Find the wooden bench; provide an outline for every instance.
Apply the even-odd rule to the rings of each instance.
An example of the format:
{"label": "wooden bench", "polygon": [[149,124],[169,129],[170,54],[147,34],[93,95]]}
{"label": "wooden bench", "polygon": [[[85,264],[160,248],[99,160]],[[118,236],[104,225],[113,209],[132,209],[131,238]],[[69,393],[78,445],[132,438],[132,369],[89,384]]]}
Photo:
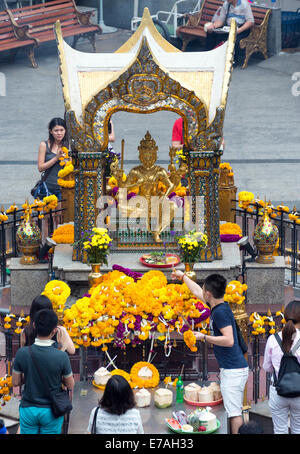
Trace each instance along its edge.
{"label": "wooden bench", "polygon": [[29,25],[24,25],[22,26],[17,24],[13,28],[9,15],[6,10],[5,11],[0,12],[0,51],[10,51],[12,57],[15,55],[19,48],[25,47],[28,53],[28,55],[33,54],[33,48],[38,45],[38,41],[34,38],[28,37]]}
{"label": "wooden bench", "polygon": [[[74,0],[56,0],[45,3],[8,10],[7,12],[15,32],[20,27],[27,26],[26,37],[33,40],[38,44],[56,39],[54,31],[54,27],[57,20],[60,20],[63,38],[67,37],[74,36],[73,42],[72,46],[75,48],[78,39],[82,37],[87,37],[91,43],[94,51],[96,51],[95,44],[95,35],[103,33],[101,28],[97,25],[90,22],[90,16],[94,13],[90,12],[81,13],[76,7]],[[29,55],[30,60],[33,67],[37,67],[34,55],[34,46],[32,46]]]}
{"label": "wooden bench", "polygon": [[[204,0],[199,11],[193,14],[186,14],[187,21],[186,24],[177,29],[177,36],[182,39],[182,51],[185,51],[189,42],[196,39],[206,39],[206,33],[204,30],[204,24],[211,21],[218,8],[223,5],[223,1],[217,0]],[[266,8],[251,6],[255,23],[251,29],[248,37],[244,38],[240,41],[240,47],[245,49],[245,59],[242,68],[247,68],[249,57],[254,53],[261,52],[266,60],[268,58],[267,51],[267,35],[268,23],[271,10]]]}

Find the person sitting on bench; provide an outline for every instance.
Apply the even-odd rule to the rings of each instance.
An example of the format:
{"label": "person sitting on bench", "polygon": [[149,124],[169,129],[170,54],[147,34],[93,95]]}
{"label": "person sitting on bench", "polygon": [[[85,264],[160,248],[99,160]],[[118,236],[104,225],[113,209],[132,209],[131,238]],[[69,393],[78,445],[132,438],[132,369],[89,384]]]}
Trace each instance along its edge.
{"label": "person sitting on bench", "polygon": [[230,26],[231,19],[235,19],[237,26],[237,30],[234,61],[235,65],[242,65],[244,58],[244,53],[240,48],[239,44],[241,40],[249,35],[251,27],[254,25],[254,19],[250,4],[249,4],[248,0],[225,0],[223,5],[217,11],[213,17],[212,23],[206,25],[207,36],[206,41],[206,50],[210,50],[216,47],[219,43],[228,39],[228,33],[212,33],[216,29],[225,26]]}

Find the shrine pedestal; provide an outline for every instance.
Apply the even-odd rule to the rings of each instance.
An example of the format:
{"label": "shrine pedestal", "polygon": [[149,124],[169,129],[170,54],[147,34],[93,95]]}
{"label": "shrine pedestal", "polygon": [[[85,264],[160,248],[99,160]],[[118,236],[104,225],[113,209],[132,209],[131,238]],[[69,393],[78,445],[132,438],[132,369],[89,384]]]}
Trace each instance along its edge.
{"label": "shrine pedestal", "polygon": [[[72,261],[72,247],[69,245],[56,245],[53,263],[53,267],[57,279],[65,281],[71,286],[80,288],[81,292],[84,293],[88,290],[87,284],[88,280],[88,275],[92,267],[79,261]],[[239,249],[236,243],[222,243],[222,260],[216,260],[212,262],[199,263],[195,264],[194,269],[197,275],[197,279],[200,283],[209,275],[215,273],[221,274],[229,281],[237,278],[241,272],[241,258]],[[111,253],[108,257],[108,266],[103,265],[100,271],[105,273],[111,271],[114,263],[138,272],[144,273],[153,269],[145,266],[140,263],[139,259],[143,253],[132,252],[122,253]],[[167,269],[161,269],[170,281],[171,277],[172,268]],[[181,263],[175,268],[184,270],[184,264]]]}
{"label": "shrine pedestal", "polygon": [[44,264],[39,263],[34,265],[25,265],[20,263],[20,257],[16,258],[11,258],[9,267],[11,274],[11,306],[31,306],[32,301],[36,296],[40,295],[48,281],[48,263]]}
{"label": "shrine pedestal", "polygon": [[246,282],[248,287],[247,294],[247,304],[262,304],[267,305],[278,305],[282,306],[284,303],[284,289],[285,269],[284,256],[274,256],[275,262],[271,264],[262,264],[255,262],[245,262]]}

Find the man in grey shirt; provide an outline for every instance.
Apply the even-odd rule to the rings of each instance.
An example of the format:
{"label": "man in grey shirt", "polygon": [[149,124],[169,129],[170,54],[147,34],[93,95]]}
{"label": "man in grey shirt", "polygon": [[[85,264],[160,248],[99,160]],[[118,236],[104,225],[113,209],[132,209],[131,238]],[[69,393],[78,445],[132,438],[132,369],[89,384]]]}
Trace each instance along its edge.
{"label": "man in grey shirt", "polygon": [[254,19],[250,4],[249,4],[248,0],[225,0],[223,5],[217,11],[213,17],[211,24],[207,26],[207,39],[206,46],[207,50],[213,49],[219,42],[227,40],[229,34],[214,33],[215,29],[225,26],[229,26],[232,19],[236,20],[237,26],[237,32],[235,48],[235,65],[243,63],[244,56],[239,44],[242,39],[249,35],[251,27],[254,25]]}
{"label": "man in grey shirt", "polygon": [[[39,374],[31,359],[29,347],[25,346],[18,350],[13,364],[13,372],[12,376],[13,386],[25,385],[22,394],[19,411],[20,415],[20,434],[60,434],[62,428],[63,416],[55,418],[51,410],[51,401]],[[32,347],[32,352],[45,376],[47,380],[50,392],[60,391],[62,383],[72,392],[74,387],[74,380],[69,358],[66,352],[61,351],[55,347],[52,338],[57,331],[58,318],[55,312],[46,308],[37,312],[34,322],[37,333],[37,337]]]}

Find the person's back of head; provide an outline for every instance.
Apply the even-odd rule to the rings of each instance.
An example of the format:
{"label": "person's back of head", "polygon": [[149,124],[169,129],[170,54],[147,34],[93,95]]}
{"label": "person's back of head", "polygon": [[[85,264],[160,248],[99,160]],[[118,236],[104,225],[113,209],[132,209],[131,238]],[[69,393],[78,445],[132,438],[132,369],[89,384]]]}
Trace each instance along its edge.
{"label": "person's back of head", "polygon": [[204,281],[203,287],[206,291],[210,292],[214,299],[220,299],[224,297],[225,292],[227,283],[226,279],[221,275],[219,274],[210,274]]}
{"label": "person's back of head", "polygon": [[125,378],[119,375],[114,375],[107,382],[103,396],[99,403],[101,408],[112,414],[116,414],[120,415],[126,413],[126,411],[134,407],[135,405],[135,400],[133,392],[129,384]]}
{"label": "person's back of head", "polygon": [[35,317],[37,313],[41,310],[45,309],[49,309],[52,310],[53,308],[52,304],[49,298],[44,295],[38,295],[38,296],[34,298],[31,304],[29,315],[30,319],[30,323],[29,324],[25,326],[24,330],[25,336],[25,345],[28,346],[32,345],[34,343],[36,336],[36,330],[34,324]]}
{"label": "person's back of head", "polygon": [[51,302],[49,298],[44,295],[38,295],[38,296],[34,298],[31,304],[29,316],[30,316],[31,323],[32,321],[33,323],[36,313],[43,309],[52,309],[53,307]]}
{"label": "person's back of head", "polygon": [[243,423],[239,428],[238,433],[241,434],[263,434],[263,430],[261,426],[255,421],[250,421],[246,423]]}
{"label": "person's back of head", "polygon": [[295,333],[296,333],[296,329],[295,325],[300,323],[300,301],[294,300],[287,304],[284,310],[284,317],[286,322],[282,331],[282,342],[283,350],[287,353],[289,352],[292,346]]}
{"label": "person's back of head", "polygon": [[35,320],[35,324],[36,332],[38,337],[49,337],[52,332],[57,326],[58,322],[58,318],[56,314],[53,310],[45,309],[39,311],[36,315]]}

